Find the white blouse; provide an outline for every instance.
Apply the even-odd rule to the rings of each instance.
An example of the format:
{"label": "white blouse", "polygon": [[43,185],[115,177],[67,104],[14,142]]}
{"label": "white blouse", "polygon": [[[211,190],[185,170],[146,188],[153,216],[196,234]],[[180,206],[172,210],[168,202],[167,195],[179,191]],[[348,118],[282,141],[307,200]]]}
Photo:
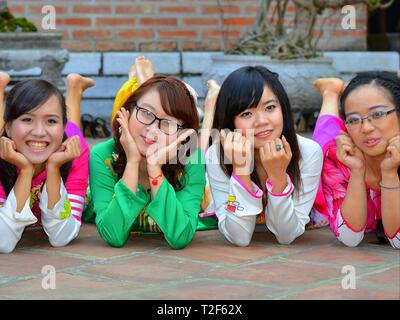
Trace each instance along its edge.
{"label": "white blouse", "polygon": [[301,156],[299,164],[302,182],[302,189],[296,194],[291,178],[287,175],[287,186],[281,194],[272,194],[272,185],[270,180],[265,181],[267,193],[267,206],[263,208],[262,200],[265,193],[253,182],[252,190],[249,190],[234,173],[230,178],[224,173],[219,163],[219,143],[212,144],[206,153],[206,168],[213,198],[213,208],[209,208],[215,212],[218,218],[220,232],[232,243],[239,246],[246,246],[250,243],[256,224],[257,217],[264,209],[266,226],[276,237],[279,243],[288,244],[304,233],[306,224],[310,221],[309,215],[317,194],[323,162],[323,154],[319,144],[310,139],[297,135]]}

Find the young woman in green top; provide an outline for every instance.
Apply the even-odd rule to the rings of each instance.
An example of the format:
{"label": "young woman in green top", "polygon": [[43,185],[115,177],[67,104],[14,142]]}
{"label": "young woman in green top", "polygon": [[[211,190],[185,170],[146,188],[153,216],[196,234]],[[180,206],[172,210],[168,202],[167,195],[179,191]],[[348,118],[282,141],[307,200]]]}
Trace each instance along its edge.
{"label": "young woman in green top", "polygon": [[[117,113],[112,123],[114,138],[93,147],[90,157],[90,180],[91,200],[84,214],[84,221],[94,221],[101,236],[110,246],[121,247],[126,243],[132,231],[147,233],[162,233],[170,248],[181,249],[190,243],[197,229],[206,229],[199,222],[199,212],[206,180],[203,156],[196,144],[199,121],[194,99],[184,83],[176,78],[164,76],[157,76],[149,79],[130,95]],[[204,222],[211,228],[215,228],[216,223]],[[183,142],[188,139],[189,143],[184,145]]]}

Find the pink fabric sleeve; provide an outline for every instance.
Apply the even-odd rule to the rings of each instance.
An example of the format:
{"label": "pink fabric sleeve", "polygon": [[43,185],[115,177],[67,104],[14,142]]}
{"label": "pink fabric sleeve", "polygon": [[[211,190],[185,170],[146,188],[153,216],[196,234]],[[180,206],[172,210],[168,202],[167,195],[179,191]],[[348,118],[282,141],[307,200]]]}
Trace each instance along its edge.
{"label": "pink fabric sleeve", "polygon": [[6,201],[7,197],[7,196],[3,187],[1,183],[0,184],[0,207],[3,206],[5,201]]}
{"label": "pink fabric sleeve", "polygon": [[326,203],[327,210],[332,231],[337,235],[337,215],[343,203],[346,193],[350,176],[350,172],[348,168],[343,165],[336,157],[336,144],[329,144],[324,157],[324,162],[321,177],[321,184]]}
{"label": "pink fabric sleeve", "polygon": [[347,130],[342,119],[336,116],[326,114],[318,117],[317,121],[312,137],[312,139],[318,143],[321,147],[324,153],[325,153],[328,144],[335,140],[336,136],[339,135],[340,131],[347,131]]}
{"label": "pink fabric sleeve", "polygon": [[74,124],[68,121],[65,132],[69,138],[74,135],[78,135],[80,139],[82,151],[81,155],[77,158],[73,160],[65,185],[71,205],[72,212],[76,218],[81,217],[85,204],[85,198],[88,185],[89,169],[89,148],[79,128]]}
{"label": "pink fabric sleeve", "polygon": [[321,146],[324,156],[324,160],[319,188],[316,200],[314,206],[316,209],[329,217],[330,226],[335,235],[337,234],[337,215],[346,194],[347,187],[350,174],[349,170],[336,159],[336,143],[335,138],[342,131],[347,131],[342,119],[336,116],[330,115],[322,115],[318,117],[315,129],[312,138],[314,140]]}

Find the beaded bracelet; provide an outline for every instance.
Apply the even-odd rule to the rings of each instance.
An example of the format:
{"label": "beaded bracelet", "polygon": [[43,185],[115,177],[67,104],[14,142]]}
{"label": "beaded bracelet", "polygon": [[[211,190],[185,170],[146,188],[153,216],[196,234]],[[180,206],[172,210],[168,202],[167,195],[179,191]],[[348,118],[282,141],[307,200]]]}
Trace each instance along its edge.
{"label": "beaded bracelet", "polygon": [[386,186],[381,183],[383,182],[380,182],[379,185],[381,188],[393,190],[396,189],[400,189],[400,185],[396,186]]}

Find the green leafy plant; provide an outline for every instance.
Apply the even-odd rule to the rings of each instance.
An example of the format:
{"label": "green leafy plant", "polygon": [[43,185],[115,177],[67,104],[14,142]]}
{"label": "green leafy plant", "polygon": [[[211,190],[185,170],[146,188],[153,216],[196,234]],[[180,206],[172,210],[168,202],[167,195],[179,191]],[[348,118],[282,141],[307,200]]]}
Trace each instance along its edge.
{"label": "green leafy plant", "polygon": [[27,20],[26,18],[20,17],[17,18],[12,15],[9,10],[5,2],[1,2],[0,5],[0,32],[37,32],[37,29],[35,25]]}

